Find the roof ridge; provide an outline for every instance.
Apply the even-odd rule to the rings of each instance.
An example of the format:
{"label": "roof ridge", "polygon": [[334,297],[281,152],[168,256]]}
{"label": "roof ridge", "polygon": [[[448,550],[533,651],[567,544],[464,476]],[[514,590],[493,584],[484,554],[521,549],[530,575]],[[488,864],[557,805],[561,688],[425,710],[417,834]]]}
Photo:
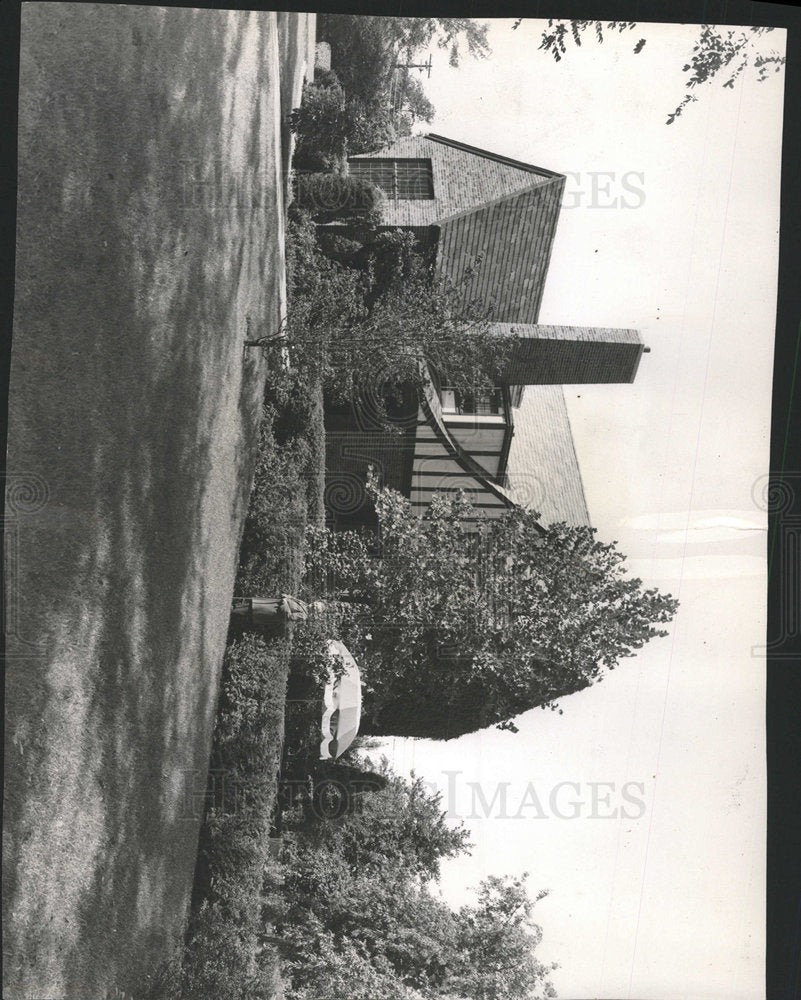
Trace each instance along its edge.
{"label": "roof ridge", "polygon": [[563,177],[566,175],[540,167],[477,147],[434,133],[423,133],[426,138],[478,155],[521,169],[548,177]]}

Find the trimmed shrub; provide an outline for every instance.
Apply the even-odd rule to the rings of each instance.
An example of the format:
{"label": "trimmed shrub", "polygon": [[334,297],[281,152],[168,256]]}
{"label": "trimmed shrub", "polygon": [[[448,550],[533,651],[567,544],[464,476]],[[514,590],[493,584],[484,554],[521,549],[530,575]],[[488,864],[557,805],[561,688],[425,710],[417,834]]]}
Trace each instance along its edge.
{"label": "trimmed shrub", "polygon": [[321,524],[324,520],[324,480],[325,438],[322,391],[319,385],[288,377],[282,383],[280,404],[275,393],[265,402],[260,432],[259,453],[241,542],[235,592],[239,596],[274,596],[284,592],[297,595],[303,571],[306,527],[308,523]]}
{"label": "trimmed shrub", "polygon": [[306,521],[305,485],[303,470],[307,459],[305,442],[295,441],[290,446],[280,447],[273,431],[278,412],[266,404],[261,425],[259,455],[241,543],[235,593],[240,596],[267,596],[294,591],[302,573],[302,550]]}
{"label": "trimmed shrub", "polygon": [[220,699],[213,747],[208,806],[199,841],[199,856],[193,893],[193,912],[183,948],[155,976],[146,995],[153,1000],[275,1000],[282,993],[278,958],[274,949],[262,947],[265,929],[280,919],[283,911],[278,863],[270,860],[268,847],[282,742],[289,649],[287,643],[269,642],[251,633],[229,644],[224,657]]}

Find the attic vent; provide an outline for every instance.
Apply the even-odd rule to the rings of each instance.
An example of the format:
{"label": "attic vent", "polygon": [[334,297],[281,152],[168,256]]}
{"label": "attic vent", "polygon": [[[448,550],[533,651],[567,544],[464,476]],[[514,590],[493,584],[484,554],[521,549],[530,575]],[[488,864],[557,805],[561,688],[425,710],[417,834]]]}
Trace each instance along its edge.
{"label": "attic vent", "polygon": [[412,200],[433,199],[433,177],[431,160],[422,158],[417,159],[411,158],[398,159],[386,158],[361,158],[349,160],[349,169],[352,176],[371,182],[382,188],[389,199],[397,200]]}

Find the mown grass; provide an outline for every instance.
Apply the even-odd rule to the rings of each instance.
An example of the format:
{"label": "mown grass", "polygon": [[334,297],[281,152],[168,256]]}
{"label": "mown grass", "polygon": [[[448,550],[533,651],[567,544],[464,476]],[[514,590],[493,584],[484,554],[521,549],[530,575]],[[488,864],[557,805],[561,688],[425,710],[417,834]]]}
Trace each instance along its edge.
{"label": "mown grass", "polygon": [[199,822],[184,812],[185,777],[206,769],[262,393],[266,362],[242,354],[247,317],[270,329],[281,320],[283,202],[275,121],[280,101],[275,14],[108,5],[31,4],[21,12],[18,226],[7,479],[22,486],[30,474],[42,485],[41,505],[19,521],[17,558],[5,583],[15,620],[7,635],[3,890],[5,997],[104,997],[116,991],[131,992],[183,935]]}

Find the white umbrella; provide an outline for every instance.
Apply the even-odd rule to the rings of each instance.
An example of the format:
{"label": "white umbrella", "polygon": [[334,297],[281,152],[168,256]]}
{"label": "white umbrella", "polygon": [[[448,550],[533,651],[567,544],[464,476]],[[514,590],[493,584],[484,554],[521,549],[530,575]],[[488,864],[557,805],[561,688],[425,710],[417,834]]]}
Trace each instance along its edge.
{"label": "white umbrella", "polygon": [[353,657],[344,644],[336,640],[329,640],[328,645],[329,656],[340,658],[344,664],[344,671],[341,676],[337,677],[332,666],[324,692],[324,709],[321,728],[323,739],[320,746],[320,760],[337,759],[353,741],[358,733],[361,713],[361,681],[359,669]]}

